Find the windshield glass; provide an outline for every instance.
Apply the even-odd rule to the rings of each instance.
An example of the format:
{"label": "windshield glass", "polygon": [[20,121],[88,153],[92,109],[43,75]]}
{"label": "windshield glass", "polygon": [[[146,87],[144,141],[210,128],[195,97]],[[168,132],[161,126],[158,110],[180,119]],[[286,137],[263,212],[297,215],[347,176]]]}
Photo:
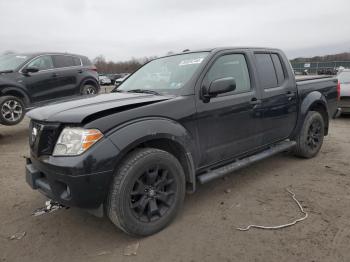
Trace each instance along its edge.
{"label": "windshield glass", "polygon": [[0,71],[10,71],[14,70],[27,60],[28,56],[22,55],[16,55],[10,54],[12,55],[4,55],[0,56]]}
{"label": "windshield glass", "polygon": [[208,52],[199,52],[195,53],[183,54],[157,59],[150,62],[141,68],[128,78],[118,87],[118,91],[128,91],[137,89],[140,90],[154,90],[158,92],[170,93],[183,87],[188,82],[204,59],[208,54]]}
{"label": "windshield glass", "polygon": [[340,83],[350,83],[350,71],[345,71],[347,72],[342,72],[336,77],[339,79]]}

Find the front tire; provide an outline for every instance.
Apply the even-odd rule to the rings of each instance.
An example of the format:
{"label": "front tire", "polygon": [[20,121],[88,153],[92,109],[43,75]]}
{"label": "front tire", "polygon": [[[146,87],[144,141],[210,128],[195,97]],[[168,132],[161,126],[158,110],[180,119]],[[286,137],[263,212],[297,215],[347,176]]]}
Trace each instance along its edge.
{"label": "front tire", "polygon": [[84,95],[90,95],[97,94],[98,92],[98,90],[96,86],[89,84],[85,84],[81,89],[81,94]]}
{"label": "front tire", "polygon": [[115,174],[106,205],[106,212],[111,221],[118,227],[128,234],[140,236],[145,236],[153,234],[161,230],[169,224],[174,219],[184,200],[185,192],[185,178],[183,168],[177,159],[172,155],[165,151],[151,148],[138,149],[131,153],[122,163]]}
{"label": "front tire", "polygon": [[319,112],[313,111],[309,111],[305,119],[304,123],[298,136],[296,140],[297,144],[293,153],[297,156],[305,158],[311,158],[317,155],[323,143],[325,126],[323,117]]}
{"label": "front tire", "polygon": [[6,125],[9,126],[15,125],[19,123],[23,120],[25,113],[25,106],[24,102],[20,98],[13,96],[2,96],[4,97],[0,97],[0,124]]}

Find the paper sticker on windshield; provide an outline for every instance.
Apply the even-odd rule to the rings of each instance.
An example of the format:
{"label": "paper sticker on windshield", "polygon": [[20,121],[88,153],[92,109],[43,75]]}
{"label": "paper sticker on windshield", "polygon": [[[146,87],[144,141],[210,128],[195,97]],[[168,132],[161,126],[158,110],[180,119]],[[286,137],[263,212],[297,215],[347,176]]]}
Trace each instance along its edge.
{"label": "paper sticker on windshield", "polygon": [[179,66],[182,66],[194,64],[199,64],[205,59],[203,58],[199,58],[195,59],[192,59],[184,60],[179,63]]}
{"label": "paper sticker on windshield", "polygon": [[22,59],[26,59],[28,57],[26,56],[16,56],[16,58]]}

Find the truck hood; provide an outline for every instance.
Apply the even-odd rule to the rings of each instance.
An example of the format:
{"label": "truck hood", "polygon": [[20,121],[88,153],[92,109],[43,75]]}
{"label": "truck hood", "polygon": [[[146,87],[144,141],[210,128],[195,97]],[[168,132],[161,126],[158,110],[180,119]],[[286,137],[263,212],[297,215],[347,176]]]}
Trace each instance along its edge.
{"label": "truck hood", "polygon": [[151,95],[152,94],[126,93],[111,93],[109,94],[104,94],[74,98],[64,101],[57,102],[52,104],[34,109],[28,112],[27,116],[32,119],[42,121],[66,123],[82,123],[87,121],[95,116],[98,116],[116,113],[133,108],[139,107],[158,102],[170,99],[171,97]]}

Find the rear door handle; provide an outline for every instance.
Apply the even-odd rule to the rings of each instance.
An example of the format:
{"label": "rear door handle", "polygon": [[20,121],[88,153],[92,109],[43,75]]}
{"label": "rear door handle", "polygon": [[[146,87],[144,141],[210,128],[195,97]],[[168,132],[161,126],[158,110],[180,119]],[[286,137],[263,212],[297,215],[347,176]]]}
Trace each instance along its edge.
{"label": "rear door handle", "polygon": [[261,104],[261,100],[254,97],[250,100],[250,104],[252,105],[256,105]]}
{"label": "rear door handle", "polygon": [[82,70],[80,69],[79,68],[78,73],[82,73]]}
{"label": "rear door handle", "polygon": [[52,76],[53,77],[57,77],[59,75],[57,73],[53,73]]}

